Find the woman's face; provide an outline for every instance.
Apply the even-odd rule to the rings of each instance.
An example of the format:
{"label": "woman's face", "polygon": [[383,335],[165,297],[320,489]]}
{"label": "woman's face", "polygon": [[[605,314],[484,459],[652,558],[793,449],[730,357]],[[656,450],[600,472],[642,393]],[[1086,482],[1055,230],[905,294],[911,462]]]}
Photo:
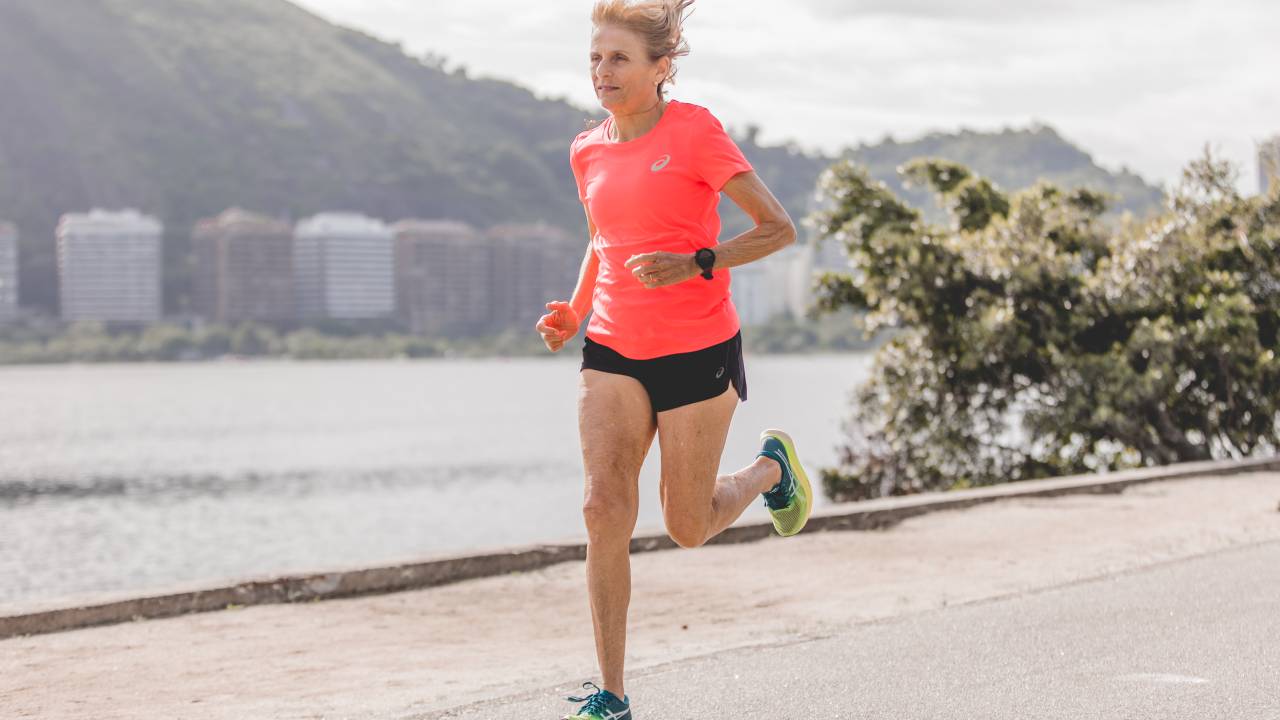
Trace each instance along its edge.
{"label": "woman's face", "polygon": [[651,62],[639,35],[621,27],[607,25],[596,28],[593,32],[590,50],[590,62],[592,82],[601,105],[614,114],[628,114],[649,109],[658,99],[656,90],[658,82],[665,78],[670,67],[670,59],[665,57],[656,62]]}

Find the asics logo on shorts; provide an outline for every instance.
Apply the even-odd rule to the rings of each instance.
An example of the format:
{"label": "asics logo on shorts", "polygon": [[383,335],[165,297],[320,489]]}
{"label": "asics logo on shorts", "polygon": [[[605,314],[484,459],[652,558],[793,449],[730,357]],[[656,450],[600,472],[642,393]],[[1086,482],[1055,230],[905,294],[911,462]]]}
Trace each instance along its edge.
{"label": "asics logo on shorts", "polygon": [[671,155],[665,155],[651,165],[651,172],[658,172],[665,168],[669,163],[671,159]]}
{"label": "asics logo on shorts", "polygon": [[721,377],[722,377],[723,373],[724,373],[725,369],[724,367],[720,367],[717,372],[715,376],[717,379]]}

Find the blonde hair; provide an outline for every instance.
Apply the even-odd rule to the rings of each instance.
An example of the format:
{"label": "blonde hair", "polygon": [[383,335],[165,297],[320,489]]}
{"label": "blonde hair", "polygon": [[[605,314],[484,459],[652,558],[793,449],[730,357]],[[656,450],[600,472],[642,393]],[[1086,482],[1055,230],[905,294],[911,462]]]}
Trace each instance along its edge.
{"label": "blonde hair", "polygon": [[596,0],[592,13],[592,26],[616,25],[639,35],[645,46],[651,62],[655,62],[665,57],[670,57],[672,61],[670,73],[657,86],[658,99],[663,98],[663,90],[666,83],[675,81],[676,72],[675,59],[689,54],[690,49],[684,37],[682,24],[695,0]]}

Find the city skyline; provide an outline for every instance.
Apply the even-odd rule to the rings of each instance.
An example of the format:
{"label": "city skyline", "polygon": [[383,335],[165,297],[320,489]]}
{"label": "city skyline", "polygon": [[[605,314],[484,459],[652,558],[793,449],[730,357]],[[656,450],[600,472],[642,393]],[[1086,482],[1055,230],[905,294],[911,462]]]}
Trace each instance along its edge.
{"label": "city skyline", "polygon": [[[1280,49],[1266,29],[1280,24],[1280,10],[1259,0],[1247,0],[1224,7],[1202,0],[1123,0],[1119,2],[1040,0],[1009,8],[992,0],[957,7],[936,1],[842,3],[831,0],[806,0],[785,8],[755,0],[722,3],[701,0],[685,25],[693,53],[680,60],[680,74],[670,96],[707,105],[729,125],[758,124],[765,143],[788,142],[827,152],[891,136],[902,141],[936,130],[996,130],[1042,122],[1052,125],[1110,169],[1129,167],[1152,182],[1173,185],[1187,162],[1200,155],[1205,143],[1239,167],[1241,192],[1256,192],[1256,142],[1275,132],[1280,104],[1269,69],[1280,65]],[[478,0],[465,4],[419,3],[403,0],[295,0],[324,18],[402,44],[408,53],[444,55],[448,67],[467,66],[471,75],[513,81],[544,97],[562,97],[583,108],[598,109],[586,72],[590,1],[512,7],[497,0]],[[768,101],[741,92],[744,86],[758,88]]]}
{"label": "city skyline", "polygon": [[[546,301],[571,295],[585,249],[574,233],[544,222],[495,224],[483,230],[456,220],[407,218],[393,222],[350,211],[326,211],[289,223],[233,206],[216,215],[199,219],[191,229],[193,271],[190,316],[230,325],[253,321],[281,327],[310,327],[325,321],[400,321],[411,335],[452,338],[532,326]],[[62,214],[57,231],[60,316],[64,322],[91,320],[146,327],[187,316],[164,313],[160,282],[162,220],[133,209],[92,208],[89,212]],[[763,261],[734,271],[733,290],[744,324],[764,323],[780,315],[801,317],[810,298],[810,275],[830,264],[809,246],[789,247]],[[5,257],[15,260],[14,234],[0,226],[0,290],[5,290]],[[0,324],[15,319],[0,303]]]}

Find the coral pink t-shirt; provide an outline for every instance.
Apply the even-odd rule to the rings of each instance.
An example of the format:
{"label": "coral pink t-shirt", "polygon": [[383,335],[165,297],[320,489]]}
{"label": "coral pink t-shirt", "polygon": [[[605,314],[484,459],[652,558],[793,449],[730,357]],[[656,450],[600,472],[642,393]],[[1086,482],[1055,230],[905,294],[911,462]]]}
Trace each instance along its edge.
{"label": "coral pink t-shirt", "polygon": [[617,143],[609,139],[613,118],[575,137],[569,156],[581,198],[597,230],[590,245],[600,261],[586,336],[631,359],[646,359],[701,349],[731,339],[741,326],[731,299],[729,269],[715,268],[712,281],[697,275],[679,283],[649,290],[623,264],[634,255],[658,251],[692,254],[701,247],[716,247],[721,226],[717,208],[721,189],[732,176],[753,169],[718,120],[704,107],[670,99],[660,119],[650,131],[632,141]]}

